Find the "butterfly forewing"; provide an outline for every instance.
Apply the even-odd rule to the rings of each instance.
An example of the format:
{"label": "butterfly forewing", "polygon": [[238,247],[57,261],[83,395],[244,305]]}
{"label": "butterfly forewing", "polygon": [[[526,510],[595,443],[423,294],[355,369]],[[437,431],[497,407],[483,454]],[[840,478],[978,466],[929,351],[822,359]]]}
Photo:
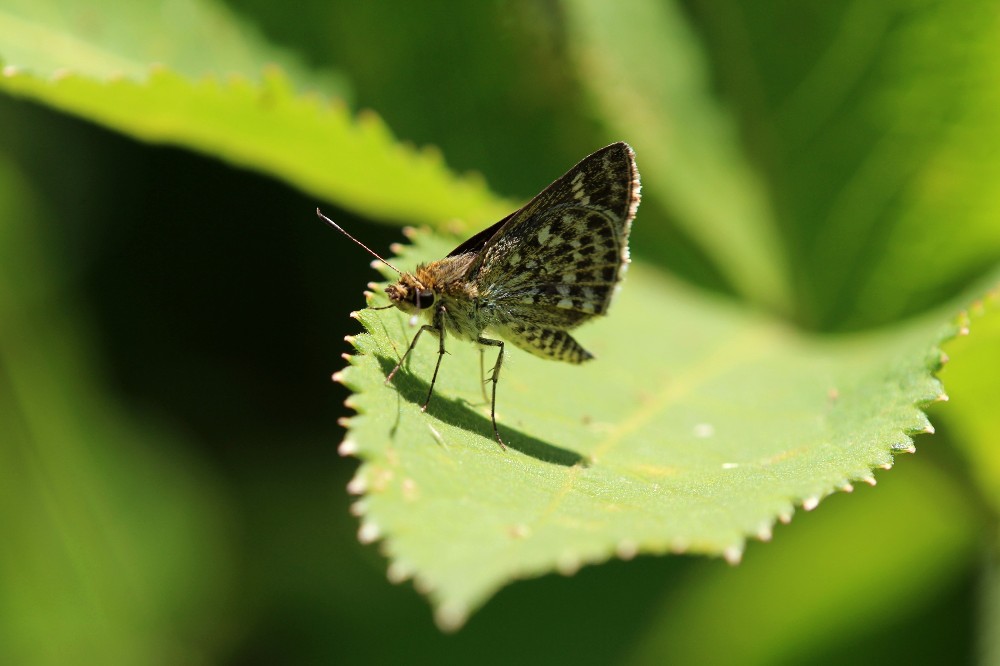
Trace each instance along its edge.
{"label": "butterfly forewing", "polygon": [[[575,310],[590,315],[603,314],[607,308],[623,262],[623,247],[618,222],[603,212],[575,205],[564,205],[532,217],[519,227],[525,239],[512,248],[501,239],[487,248],[488,263],[479,276],[480,293],[488,300],[504,303]],[[510,277],[503,277],[514,264],[520,267]]]}
{"label": "butterfly forewing", "polygon": [[530,316],[529,320],[545,326],[565,329],[574,327],[591,316],[604,314],[628,260],[627,239],[639,198],[639,182],[632,151],[625,143],[617,143],[589,156],[505,221],[490,237],[469,269],[469,276],[477,285],[481,297],[512,317]]}

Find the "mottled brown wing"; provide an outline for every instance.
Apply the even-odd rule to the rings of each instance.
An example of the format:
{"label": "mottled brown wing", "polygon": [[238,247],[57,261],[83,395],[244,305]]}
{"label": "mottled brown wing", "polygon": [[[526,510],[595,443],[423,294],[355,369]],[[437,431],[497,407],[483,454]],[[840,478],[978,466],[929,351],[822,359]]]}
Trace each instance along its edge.
{"label": "mottled brown wing", "polygon": [[596,152],[583,160],[512,216],[488,239],[468,271],[468,278],[478,286],[480,301],[495,308],[498,317],[511,321],[519,318],[548,328],[569,329],[591,317],[605,313],[628,261],[628,235],[639,201],[639,177],[632,150],[626,143],[616,143]]}
{"label": "mottled brown wing", "polygon": [[465,241],[446,256],[451,257],[469,253],[478,253],[486,244],[510,219],[516,215],[520,211],[515,211],[498,222],[481,231]]}

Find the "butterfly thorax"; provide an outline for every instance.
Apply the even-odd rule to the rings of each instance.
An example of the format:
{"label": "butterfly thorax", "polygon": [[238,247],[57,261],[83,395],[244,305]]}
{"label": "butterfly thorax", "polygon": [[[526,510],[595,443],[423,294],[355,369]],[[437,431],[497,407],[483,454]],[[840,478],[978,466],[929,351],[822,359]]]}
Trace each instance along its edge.
{"label": "butterfly thorax", "polygon": [[423,315],[430,321],[439,316],[447,331],[459,337],[475,339],[490,323],[478,321],[482,313],[478,305],[478,290],[476,284],[468,279],[468,268],[475,258],[475,254],[470,253],[447,258],[418,266],[414,273],[403,273],[397,283],[387,286],[386,293],[393,305],[410,315]]}

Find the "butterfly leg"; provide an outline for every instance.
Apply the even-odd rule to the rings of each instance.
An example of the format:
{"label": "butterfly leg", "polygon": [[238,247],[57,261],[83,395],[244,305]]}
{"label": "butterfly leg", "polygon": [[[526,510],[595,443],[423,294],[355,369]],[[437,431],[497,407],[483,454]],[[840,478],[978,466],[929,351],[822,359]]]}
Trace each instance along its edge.
{"label": "butterfly leg", "polygon": [[385,382],[386,384],[390,383],[393,378],[402,366],[411,352],[414,348],[421,334],[426,330],[436,332],[439,330],[434,326],[429,324],[422,326],[415,335],[405,352],[391,372],[387,376]]}
{"label": "butterfly leg", "polygon": [[490,401],[486,394],[485,387],[485,383],[491,380],[485,379],[485,368],[484,363],[485,349],[481,347],[479,348],[480,356],[480,369],[481,389],[484,402]]}
{"label": "butterfly leg", "polygon": [[432,325],[426,325],[421,329],[426,328],[436,331],[439,339],[439,349],[438,356],[427,396],[424,403],[421,408],[422,412],[426,410],[432,395],[434,387],[442,359],[446,352],[445,347],[445,341],[444,318],[445,309],[442,305],[435,313],[434,321]]}
{"label": "butterfly leg", "polygon": [[505,451],[506,447],[500,435],[495,418],[496,389],[502,364],[504,353],[504,343],[499,340],[490,339],[480,336],[477,340],[478,344],[499,347],[497,359],[492,371],[490,379],[492,381],[491,420],[496,440]]}

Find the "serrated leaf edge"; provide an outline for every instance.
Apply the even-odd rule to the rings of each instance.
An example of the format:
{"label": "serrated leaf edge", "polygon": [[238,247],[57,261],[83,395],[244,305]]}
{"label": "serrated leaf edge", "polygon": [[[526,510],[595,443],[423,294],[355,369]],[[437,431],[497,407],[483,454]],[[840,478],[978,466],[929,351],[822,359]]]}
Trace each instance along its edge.
{"label": "serrated leaf edge", "polygon": [[[924,410],[929,405],[949,400],[937,375],[949,359],[941,347],[955,337],[968,335],[970,327],[969,309],[976,307],[981,298],[957,315],[951,325],[944,328],[933,345],[925,365],[936,391],[932,396],[914,401],[914,423],[897,431],[900,438],[864,469],[860,469],[829,488],[793,499],[773,518],[742,534],[740,540],[721,549],[704,550],[682,540],[675,540],[667,546],[645,546],[633,539],[625,538],[599,556],[585,557],[569,552],[561,554],[555,562],[554,572],[571,577],[584,566],[603,563],[613,558],[628,561],[638,555],[696,554],[722,558],[730,565],[738,565],[742,560],[748,541],[770,542],[777,524],[790,524],[797,506],[808,512],[817,509],[823,500],[837,492],[850,493],[854,490],[853,482],[862,482],[874,487],[877,483],[876,470],[891,470],[895,463],[897,453],[916,453],[914,436],[934,433],[934,428]],[[353,419],[364,414],[349,396],[344,405],[357,412],[355,416],[340,419],[347,432],[338,449],[339,455],[354,457],[363,463],[347,486],[348,493],[363,496],[352,505],[351,513],[360,519],[358,538],[363,545],[378,543],[379,552],[388,560],[386,576],[390,583],[399,584],[412,579],[416,591],[430,599],[434,608],[435,624],[444,632],[454,632],[461,628],[475,609],[457,600],[440,598],[435,595],[436,587],[394,551],[391,535],[382,534],[380,526],[367,514],[364,496],[370,488],[364,469],[370,462],[360,444],[350,437]],[[372,335],[367,331],[344,338],[355,350],[354,354],[342,354],[348,365],[333,375],[334,379],[353,392],[348,371],[354,367],[354,360],[365,354],[363,342]],[[537,577],[533,571],[511,574],[511,581]],[[408,228],[407,236],[411,241],[419,234]],[[351,312],[351,317],[360,321],[360,312]],[[366,300],[374,294],[366,291]],[[999,287],[993,297],[1000,293]]]}

